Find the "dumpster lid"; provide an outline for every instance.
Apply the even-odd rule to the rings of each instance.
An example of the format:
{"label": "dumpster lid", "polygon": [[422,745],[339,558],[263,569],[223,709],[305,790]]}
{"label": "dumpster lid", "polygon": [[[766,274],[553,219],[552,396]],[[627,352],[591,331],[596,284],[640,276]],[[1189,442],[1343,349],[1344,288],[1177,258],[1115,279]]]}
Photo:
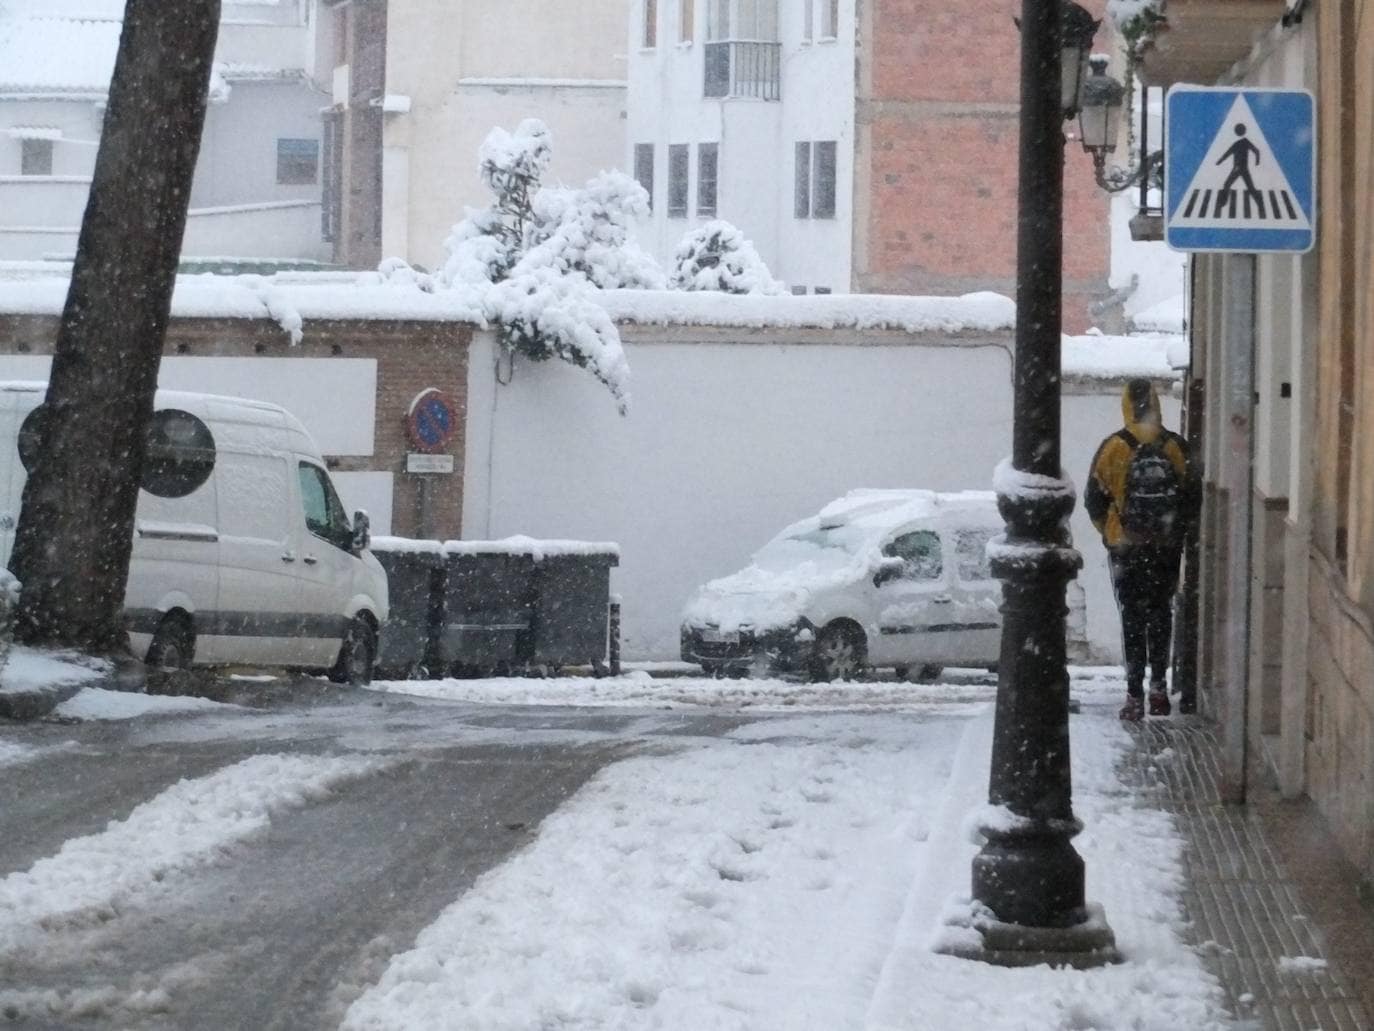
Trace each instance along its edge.
{"label": "dumpster lid", "polygon": [[496,554],[528,556],[537,561],[551,557],[576,556],[606,556],[619,560],[620,548],[617,543],[553,539],[538,539],[518,535],[500,540],[448,540],[443,545],[444,553],[450,555],[489,555]]}
{"label": "dumpster lid", "polygon": [[444,554],[444,547],[442,543],[436,540],[423,540],[381,535],[371,537],[370,549],[378,552],[440,555]]}

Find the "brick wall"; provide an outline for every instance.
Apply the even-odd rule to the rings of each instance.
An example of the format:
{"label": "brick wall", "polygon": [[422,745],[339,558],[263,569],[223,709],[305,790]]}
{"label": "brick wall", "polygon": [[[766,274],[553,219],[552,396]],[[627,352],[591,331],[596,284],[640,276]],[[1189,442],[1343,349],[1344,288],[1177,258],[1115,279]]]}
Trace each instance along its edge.
{"label": "brick wall", "polygon": [[[416,535],[420,530],[420,491],[428,490],[426,536],[457,538],[461,532],[468,357],[472,334],[471,327],[447,323],[415,322],[308,321],[304,342],[293,347],[275,324],[260,320],[172,319],[165,351],[166,355],[275,358],[369,358],[377,360],[375,452],[370,457],[325,456],[331,469],[348,472],[373,471],[395,473],[392,531],[400,536]],[[412,398],[429,386],[445,391],[458,411],[458,433],[443,452],[454,456],[455,470],[452,475],[417,476],[406,472],[406,456],[412,449],[406,437],[406,417]],[[55,317],[0,316],[0,354],[50,354],[59,322]],[[264,365],[264,375],[270,375],[270,366]],[[203,388],[213,393],[213,383]]]}
{"label": "brick wall", "polygon": [[[861,60],[856,173],[855,290],[868,292],[955,293],[986,289],[1014,295],[1019,97],[1019,39],[1011,19],[1018,6],[1005,0],[872,0],[861,22]],[[1091,161],[1076,143],[1069,142],[1065,175],[1065,329],[1077,333],[1091,325],[1111,325],[1112,313],[1091,310],[1109,296],[1109,200],[1093,181]]]}

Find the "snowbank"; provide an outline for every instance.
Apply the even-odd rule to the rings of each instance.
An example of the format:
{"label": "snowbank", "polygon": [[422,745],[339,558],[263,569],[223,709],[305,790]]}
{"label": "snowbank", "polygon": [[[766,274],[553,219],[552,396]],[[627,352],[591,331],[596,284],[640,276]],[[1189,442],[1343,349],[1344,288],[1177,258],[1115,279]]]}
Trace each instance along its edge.
{"label": "snowbank", "polygon": [[226,846],[263,831],[277,814],[324,798],[338,783],[370,773],[384,765],[375,760],[352,757],[301,757],[260,754],[203,777],[181,781],[136,808],[123,820],[110,822],[102,832],[68,840],[56,854],[38,861],[26,871],[12,873],[0,880],[0,953],[22,947],[31,935],[73,924],[100,922],[143,893],[156,890],[168,876],[182,870],[211,865],[223,857]]}
{"label": "snowbank", "polygon": [[82,720],[109,721],[132,719],[144,716],[239,708],[200,697],[150,695],[97,688],[85,688],[57,708],[56,713],[59,717]]}
{"label": "snowbank", "polygon": [[17,645],[12,648],[0,671],[0,693],[41,691],[47,688],[99,680],[110,674],[110,664],[72,652],[43,650]]}
{"label": "snowbank", "polygon": [[1137,331],[1146,333],[1177,334],[1183,333],[1186,309],[1185,299],[1181,294],[1167,298],[1131,316],[1131,322]]}

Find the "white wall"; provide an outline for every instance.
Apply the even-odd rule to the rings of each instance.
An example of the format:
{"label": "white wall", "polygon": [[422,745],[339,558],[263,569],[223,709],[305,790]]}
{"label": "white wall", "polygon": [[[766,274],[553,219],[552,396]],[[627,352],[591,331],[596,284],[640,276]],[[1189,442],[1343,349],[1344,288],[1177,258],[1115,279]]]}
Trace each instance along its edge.
{"label": "white wall", "polygon": [[[278,138],[321,140],[320,109],[328,104],[328,97],[303,81],[288,82],[233,82],[228,102],[210,105],[190,201],[193,208],[292,200],[319,200],[321,192],[320,178],[308,185],[281,185],[276,182]],[[314,236],[318,240],[320,228],[316,225]]]}
{"label": "white wall", "polygon": [[[855,487],[988,488],[994,466],[1010,451],[1011,399],[1010,356],[1004,347],[911,346],[888,334],[872,335],[868,346],[789,342],[783,334],[770,343],[694,343],[678,331],[670,343],[628,342],[632,372],[632,413],[622,420],[602,387],[585,372],[559,362],[518,365],[509,386],[495,384],[492,336],[479,333],[470,359],[463,533],[470,539],[517,534],[617,541],[624,555],[615,579],[624,603],[624,638],[627,658],[673,658],[677,655],[679,614],[691,591],[707,580],[732,572],[779,529]],[[1081,485],[1099,440],[1121,425],[1119,385],[1105,384],[1101,393],[1065,395],[1064,413],[1065,463]],[[1080,507],[1072,528],[1085,558],[1090,639],[1101,658],[1119,654],[1119,631],[1101,546]],[[1165,411],[1176,426],[1178,403],[1169,401]]]}
{"label": "white wall", "polygon": [[[372,359],[255,358],[174,356],[162,359],[158,384],[161,388],[218,394],[276,403],[291,412],[303,423],[325,456],[371,456],[375,449],[376,361]],[[0,357],[0,380],[46,381],[51,359],[44,356],[4,355]]]}
{"label": "white wall", "polygon": [[[719,143],[718,217],[738,225],[753,242],[775,276],[791,284],[848,293],[852,269],[855,17],[853,0],[842,0],[837,40],[803,42],[803,4],[784,0],[779,4],[782,52],[781,101],[774,102],[745,98],[704,100],[704,53],[707,36],[707,2],[696,0],[696,36],[691,44],[679,43],[680,0],[659,0],[658,47],[643,49],[643,3],[634,4],[629,21],[629,91],[624,169],[633,171],[633,146],[651,142],[655,149],[655,211],[640,233],[640,241],[668,268],[680,238],[697,223],[697,143]],[[837,141],[837,213],[834,219],[815,220],[794,218],[794,146],[798,141]],[[688,218],[667,218],[668,148],[672,144],[692,145]]]}

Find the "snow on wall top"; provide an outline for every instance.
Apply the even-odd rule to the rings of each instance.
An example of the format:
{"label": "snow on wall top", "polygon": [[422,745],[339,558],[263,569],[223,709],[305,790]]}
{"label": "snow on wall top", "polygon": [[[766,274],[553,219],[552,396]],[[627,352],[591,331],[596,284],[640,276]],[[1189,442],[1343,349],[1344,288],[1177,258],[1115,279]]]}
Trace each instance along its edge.
{"label": "snow on wall top", "polygon": [[1184,338],[1175,334],[1151,334],[1124,336],[1090,334],[1082,336],[1066,336],[1063,341],[1062,370],[1066,378],[1101,380],[1121,380],[1137,377],[1145,377],[1158,380],[1173,380],[1179,378],[1175,362],[1180,343],[1186,343]]}
{"label": "snow on wall top", "polygon": [[825,295],[787,296],[735,295],[711,292],[608,290],[597,297],[614,321],[622,324],[817,329],[889,329],[913,332],[1009,331],[1015,323],[1015,304],[1008,297],[986,291],[955,297],[913,297],[870,295]]}

